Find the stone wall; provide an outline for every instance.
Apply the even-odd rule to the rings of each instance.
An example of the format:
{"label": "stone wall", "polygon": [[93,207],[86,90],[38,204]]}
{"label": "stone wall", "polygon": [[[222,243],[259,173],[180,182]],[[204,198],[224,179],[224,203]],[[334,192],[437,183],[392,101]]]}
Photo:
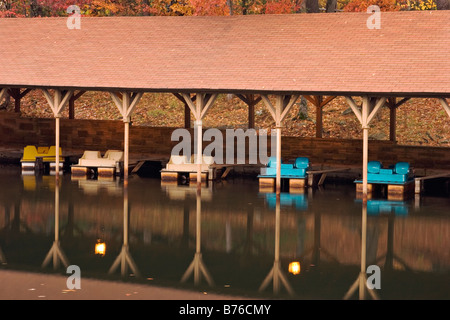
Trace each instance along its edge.
{"label": "stone wall", "polygon": [[[65,155],[80,155],[85,150],[99,150],[103,152],[109,149],[123,149],[124,126],[122,121],[100,120],[77,120],[61,119],[61,146]],[[299,156],[308,156],[313,164],[336,165],[361,167],[362,158],[362,141],[358,139],[342,139],[282,137],[282,155],[284,160],[289,160]],[[386,165],[393,164],[399,161],[406,161],[416,168],[441,170],[450,170],[450,148],[444,147],[432,147],[399,145],[389,141],[370,140],[369,145],[369,160],[380,160]],[[19,114],[4,111],[0,111],[0,129],[1,139],[0,148],[21,151],[27,145],[54,145],[55,123],[54,119],[30,118],[22,118]],[[130,131],[130,154],[135,157],[146,158],[146,157],[168,159],[172,149],[177,143],[170,140],[171,134],[176,128],[131,126]],[[205,147],[209,142],[204,142]],[[270,138],[268,144],[270,148]]]}

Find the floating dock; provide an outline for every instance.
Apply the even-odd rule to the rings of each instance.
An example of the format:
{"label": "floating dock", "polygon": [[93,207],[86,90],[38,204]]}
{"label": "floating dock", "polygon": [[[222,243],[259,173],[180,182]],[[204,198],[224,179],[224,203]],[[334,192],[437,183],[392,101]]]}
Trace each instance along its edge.
{"label": "floating dock", "polygon": [[[24,174],[34,174],[35,171],[50,171],[51,174],[56,168],[56,150],[55,146],[39,146],[29,145],[24,148],[22,157],[20,160],[22,172]],[[60,159],[59,164],[60,170],[62,170],[64,163],[64,158],[61,156],[58,158]],[[59,148],[59,155],[62,154],[62,150],[63,149]]]}
{"label": "floating dock", "polygon": [[[402,200],[411,197],[414,192],[414,173],[408,162],[399,162],[388,168],[383,168],[383,167],[380,161],[368,161],[367,182],[367,189],[368,197],[371,198],[374,193],[379,191],[385,189],[388,199],[393,199]],[[362,180],[356,180],[356,191],[358,196],[363,195],[363,185]]]}
{"label": "floating dock", "polygon": [[91,151],[89,150],[84,152],[82,156],[79,160],[77,164],[71,166],[71,172],[73,176],[86,176],[91,174],[94,172],[98,176],[109,177],[121,174],[123,166],[123,152],[118,150],[107,150],[103,157],[100,151]]}

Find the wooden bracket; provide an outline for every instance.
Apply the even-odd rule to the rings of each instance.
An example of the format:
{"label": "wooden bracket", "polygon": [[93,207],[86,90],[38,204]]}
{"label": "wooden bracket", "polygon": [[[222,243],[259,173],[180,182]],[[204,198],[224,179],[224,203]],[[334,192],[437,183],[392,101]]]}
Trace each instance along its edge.
{"label": "wooden bracket", "polygon": [[450,118],[450,108],[448,103],[445,98],[441,98],[439,99],[443,107],[447,113]]}
{"label": "wooden bracket", "polygon": [[277,95],[277,100],[275,106],[272,103],[267,95],[262,95],[261,97],[272,116],[275,122],[277,127],[280,127],[282,122],[285,118],[289,112],[292,107],[301,95]]}
{"label": "wooden bracket", "polygon": [[197,93],[195,96],[195,104],[190,94],[182,93],[179,95],[181,95],[193,114],[196,120],[202,120],[206,113],[214,103],[218,96],[218,94],[207,94]]}
{"label": "wooden bracket", "polygon": [[47,89],[42,89],[42,90],[47,101],[50,107],[53,112],[55,118],[59,118],[63,109],[73,94],[73,91],[68,91],[54,90],[54,95],[53,97]]}
{"label": "wooden bracket", "polygon": [[119,92],[121,93],[114,92],[110,92],[110,96],[118,109],[123,118],[123,122],[130,122],[131,118],[131,115],[136,107],[141,98],[142,98],[143,94],[142,92]]}

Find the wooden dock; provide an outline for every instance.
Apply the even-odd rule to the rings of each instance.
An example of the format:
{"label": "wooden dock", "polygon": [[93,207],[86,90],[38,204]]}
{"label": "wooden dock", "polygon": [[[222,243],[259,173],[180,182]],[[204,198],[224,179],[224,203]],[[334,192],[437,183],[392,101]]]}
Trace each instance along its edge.
{"label": "wooden dock", "polygon": [[[301,177],[289,176],[281,177],[282,181],[288,184],[290,192],[296,192],[307,187],[321,186],[323,185],[328,174],[348,171],[352,168],[335,168],[316,170],[307,170],[305,179]],[[275,188],[276,182],[275,183],[276,177],[269,177],[259,176],[259,184],[260,188],[267,189]]]}
{"label": "wooden dock", "polygon": [[418,177],[417,176],[414,180],[415,189],[414,187],[415,194],[420,194],[423,190],[424,187],[423,186],[425,180],[435,179],[439,178],[450,177],[450,172],[444,172],[446,173],[433,174],[433,175]]}

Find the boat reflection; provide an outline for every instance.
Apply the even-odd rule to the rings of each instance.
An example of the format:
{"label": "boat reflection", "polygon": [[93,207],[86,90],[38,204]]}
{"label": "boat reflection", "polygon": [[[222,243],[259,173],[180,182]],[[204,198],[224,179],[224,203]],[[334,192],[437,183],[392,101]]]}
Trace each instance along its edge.
{"label": "boat reflection", "polygon": [[[281,207],[292,207],[299,210],[306,210],[308,207],[308,197],[303,193],[285,193],[283,192],[279,194],[279,201]],[[264,197],[270,209],[276,209],[277,194],[273,192],[269,193],[260,193],[262,197]]]}

